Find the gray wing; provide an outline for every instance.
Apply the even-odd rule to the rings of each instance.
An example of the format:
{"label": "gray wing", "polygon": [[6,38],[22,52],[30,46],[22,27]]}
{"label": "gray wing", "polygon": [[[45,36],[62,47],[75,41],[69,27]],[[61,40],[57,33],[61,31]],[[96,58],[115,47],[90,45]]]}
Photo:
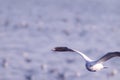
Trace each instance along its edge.
{"label": "gray wing", "polygon": [[114,57],[120,57],[120,52],[110,52],[108,53],[99,59],[98,58],[97,63],[101,63],[106,61]]}

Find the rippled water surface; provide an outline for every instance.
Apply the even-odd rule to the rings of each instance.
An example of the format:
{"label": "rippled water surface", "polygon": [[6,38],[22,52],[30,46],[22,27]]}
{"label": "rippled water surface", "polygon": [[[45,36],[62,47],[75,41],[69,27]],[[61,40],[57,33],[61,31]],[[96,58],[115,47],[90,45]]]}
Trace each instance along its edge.
{"label": "rippled water surface", "polygon": [[85,63],[83,59],[79,55],[72,53],[58,53],[51,51],[54,47],[59,46],[67,46],[79,50],[87,55],[93,59],[97,59],[106,53],[112,51],[120,51],[120,8],[119,10],[120,4],[120,0],[105,0],[107,1],[99,0],[61,0],[0,0],[0,80],[116,80],[120,79],[120,62],[118,62],[120,58],[114,58],[106,62],[104,65],[109,67],[109,68],[95,73],[87,71],[85,67]]}

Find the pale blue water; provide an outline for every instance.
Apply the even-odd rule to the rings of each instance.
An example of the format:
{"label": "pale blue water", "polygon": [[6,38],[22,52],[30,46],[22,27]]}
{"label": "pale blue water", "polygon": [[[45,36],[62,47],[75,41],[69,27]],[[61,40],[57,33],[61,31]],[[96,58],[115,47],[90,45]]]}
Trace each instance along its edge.
{"label": "pale blue water", "polygon": [[[93,73],[87,71],[84,65],[84,62],[82,58],[76,54],[68,53],[55,53],[50,50],[57,46],[68,46],[75,49],[80,50],[93,59],[97,59],[106,53],[112,51],[120,51],[120,13],[120,0],[105,0],[107,1],[99,0],[58,0],[4,0],[0,0],[0,80],[118,80],[120,71],[120,63],[118,62],[120,58],[115,58],[110,61],[106,62],[105,65],[110,67],[107,69],[99,72]],[[114,73],[112,76],[112,72]]]}

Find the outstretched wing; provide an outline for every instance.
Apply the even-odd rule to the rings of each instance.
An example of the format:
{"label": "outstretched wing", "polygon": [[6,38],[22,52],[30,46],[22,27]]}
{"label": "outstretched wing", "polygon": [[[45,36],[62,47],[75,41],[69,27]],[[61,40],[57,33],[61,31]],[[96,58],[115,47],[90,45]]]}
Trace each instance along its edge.
{"label": "outstretched wing", "polygon": [[102,63],[114,57],[120,57],[120,52],[110,52],[104,55],[104,56],[97,60],[97,63]]}
{"label": "outstretched wing", "polygon": [[71,49],[67,47],[56,47],[52,50],[54,51],[65,52],[70,51],[71,52],[75,52],[79,54],[87,61],[94,61],[92,60],[84,54],[82,52],[72,49]]}

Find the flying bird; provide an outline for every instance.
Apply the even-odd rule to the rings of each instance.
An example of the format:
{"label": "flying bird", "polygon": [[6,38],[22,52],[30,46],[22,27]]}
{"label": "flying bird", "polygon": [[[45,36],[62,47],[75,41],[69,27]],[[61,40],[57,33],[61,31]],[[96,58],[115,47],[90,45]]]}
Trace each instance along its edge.
{"label": "flying bird", "polygon": [[86,64],[87,65],[85,65],[87,70],[93,72],[95,72],[108,67],[103,66],[103,63],[108,60],[114,57],[120,57],[120,52],[109,52],[97,60],[93,60],[91,59],[83,53],[79,51],[66,47],[54,47],[56,48],[52,49],[53,51],[62,52],[75,52],[81,55],[81,57],[85,60]]}

